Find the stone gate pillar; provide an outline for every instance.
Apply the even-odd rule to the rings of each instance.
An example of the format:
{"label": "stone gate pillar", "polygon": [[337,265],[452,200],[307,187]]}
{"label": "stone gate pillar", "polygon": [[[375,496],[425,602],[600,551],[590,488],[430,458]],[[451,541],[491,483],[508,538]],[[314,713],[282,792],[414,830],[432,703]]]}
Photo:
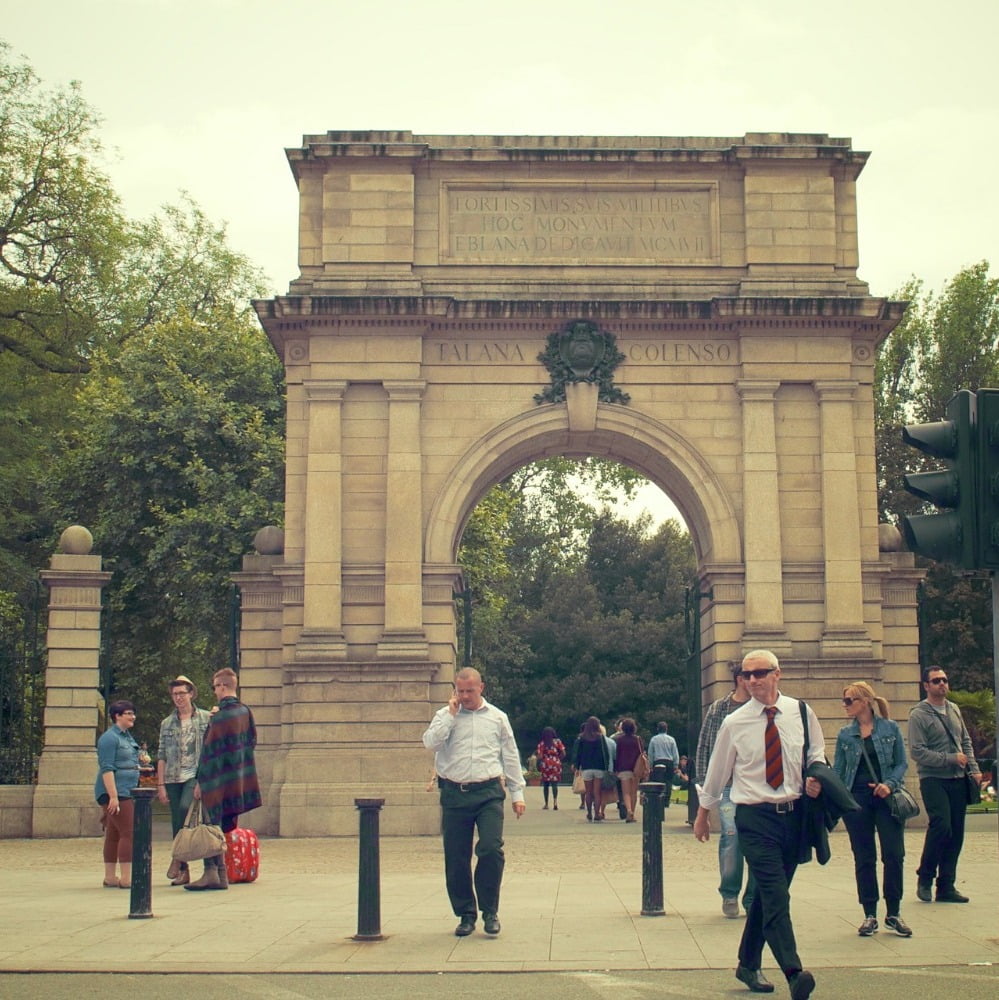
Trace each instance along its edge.
{"label": "stone gate pillar", "polygon": [[279,791],[283,776],[284,755],[281,748],[282,713],[285,709],[282,661],[282,640],[283,582],[279,574],[284,561],[284,531],[269,525],[259,530],[254,537],[254,552],[243,557],[241,571],[231,575],[241,594],[240,657],[240,698],[253,711],[257,733],[255,758],[258,776],[265,791],[263,804],[246,823],[260,833],[275,835],[279,828]]}
{"label": "stone gate pillar", "polygon": [[41,578],[50,591],[47,639],[46,700],[44,716],[44,741],[33,805],[33,837],[95,836],[99,834],[99,814],[92,790],[97,771],[96,746],[100,716],[99,671],[101,592],[111,578],[111,573],[102,571],[102,556],[90,554],[93,541],[89,531],[78,525],[65,530],[60,540],[60,552],[51,557],[50,569],[41,571]]}

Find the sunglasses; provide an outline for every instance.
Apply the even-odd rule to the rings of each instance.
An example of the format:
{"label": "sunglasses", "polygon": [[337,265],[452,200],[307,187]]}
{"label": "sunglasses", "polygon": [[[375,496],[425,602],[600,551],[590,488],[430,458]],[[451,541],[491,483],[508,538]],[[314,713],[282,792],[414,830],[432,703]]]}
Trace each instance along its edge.
{"label": "sunglasses", "polygon": [[928,683],[936,685],[949,683],[948,677],[936,677],[928,679]]}
{"label": "sunglasses", "polygon": [[774,668],[766,668],[768,669],[746,670],[740,671],[739,675],[743,680],[756,679],[762,679],[774,672]]}
{"label": "sunglasses", "polygon": [[855,702],[859,702],[863,699],[848,697],[843,697],[842,700],[843,705],[849,707]]}

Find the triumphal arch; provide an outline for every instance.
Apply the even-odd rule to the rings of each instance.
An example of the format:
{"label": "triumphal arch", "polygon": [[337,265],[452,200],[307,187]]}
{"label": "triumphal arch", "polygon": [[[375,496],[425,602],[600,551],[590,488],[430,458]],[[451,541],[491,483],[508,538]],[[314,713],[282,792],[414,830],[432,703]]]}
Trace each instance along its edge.
{"label": "triumphal arch", "polygon": [[381,829],[390,834],[438,830],[437,796],[425,792],[431,761],[419,740],[432,712],[449,693],[456,660],[454,593],[462,588],[456,553],[468,514],[488,489],[525,462],[555,455],[609,457],[641,472],[673,497],[693,536],[702,584],[702,665],[704,702],[727,690],[729,662],[762,645],[780,655],[789,691],[809,698],[835,734],[843,682],[869,677],[903,706],[916,687],[916,570],[877,519],[872,389],[876,346],[901,318],[903,305],[873,296],[858,274],[856,184],[868,155],[825,135],[751,134],[735,138],[421,136],[405,132],[328,132],[286,152],[299,190],[299,273],[286,296],[256,303],[259,318],[286,367],[288,400],[285,534],[267,531],[237,577],[243,596],[242,691],[257,717],[267,805],[258,827],[288,836],[356,832],[355,797],[385,798]]}

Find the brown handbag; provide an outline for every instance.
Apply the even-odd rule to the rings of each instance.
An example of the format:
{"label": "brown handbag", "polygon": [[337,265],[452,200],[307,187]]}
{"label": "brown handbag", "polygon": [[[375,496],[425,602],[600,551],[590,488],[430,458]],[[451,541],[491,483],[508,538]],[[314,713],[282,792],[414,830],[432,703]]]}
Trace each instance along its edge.
{"label": "brown handbag", "polygon": [[183,862],[191,862],[223,854],[226,849],[226,838],[219,826],[203,822],[203,812],[201,800],[196,798],[192,803],[187,815],[184,826],[179,830],[174,839],[172,849],[172,857]]}
{"label": "brown handbag", "polygon": [[645,782],[647,780],[651,770],[647,754],[643,751],[636,762],[633,772],[636,779],[639,783]]}

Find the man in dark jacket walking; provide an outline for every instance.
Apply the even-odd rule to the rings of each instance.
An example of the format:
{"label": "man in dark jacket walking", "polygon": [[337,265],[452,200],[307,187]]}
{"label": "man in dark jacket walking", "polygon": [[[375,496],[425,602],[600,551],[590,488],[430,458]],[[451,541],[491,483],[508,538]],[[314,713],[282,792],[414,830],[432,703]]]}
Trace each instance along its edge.
{"label": "man in dark jacket walking", "polygon": [[933,883],[936,879],[936,902],[968,903],[969,899],[955,888],[958,859],[963,845],[967,799],[966,772],[981,777],[970,738],[959,708],[947,699],[949,681],[946,673],[940,666],[931,666],[922,671],[922,684],[927,696],[910,711],[908,733],[910,755],[917,766],[921,794],[929,821],[917,875],[917,897],[924,902],[931,902]]}

